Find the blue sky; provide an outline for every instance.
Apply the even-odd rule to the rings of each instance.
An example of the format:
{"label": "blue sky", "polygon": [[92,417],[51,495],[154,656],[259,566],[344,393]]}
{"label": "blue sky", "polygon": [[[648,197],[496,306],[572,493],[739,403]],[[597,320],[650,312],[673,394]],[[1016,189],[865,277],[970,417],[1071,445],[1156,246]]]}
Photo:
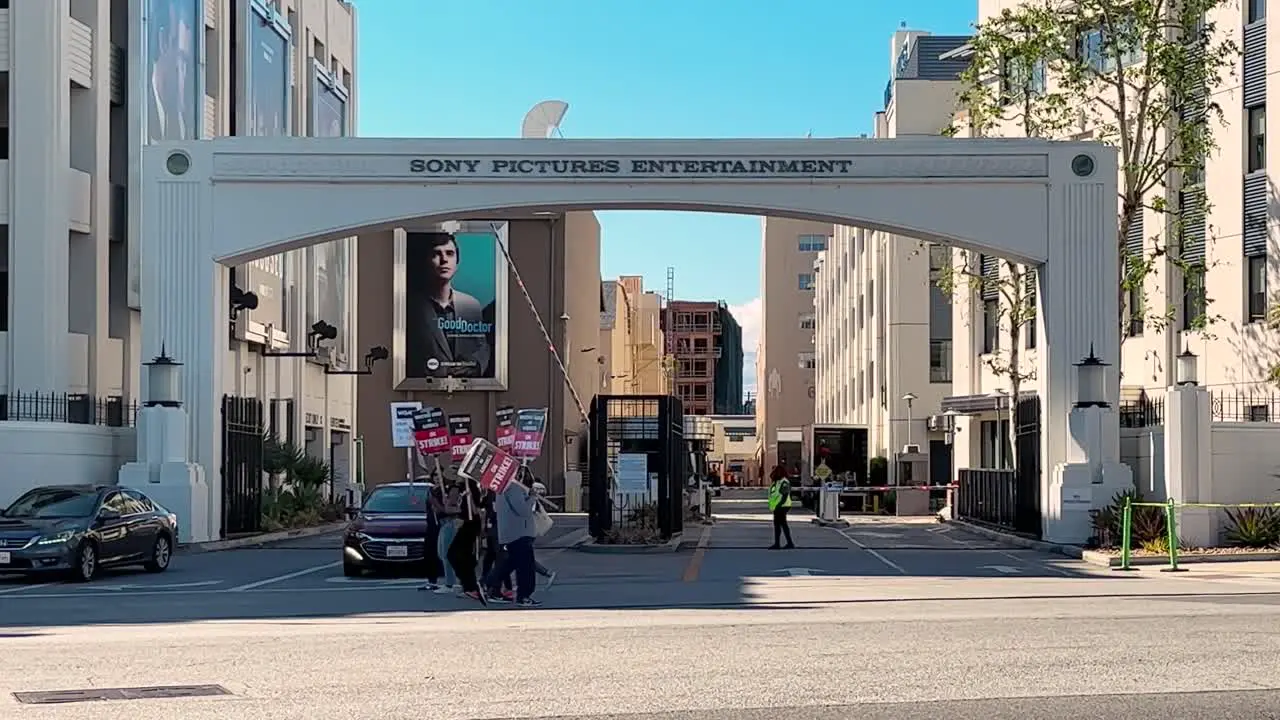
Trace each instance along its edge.
{"label": "blue sky", "polygon": [[[890,37],[900,23],[939,34],[967,34],[976,12],[976,0],[789,0],[558,0],[358,0],[359,135],[373,137],[516,137],[526,111],[541,99],[561,99],[570,104],[561,131],[566,138],[761,138],[847,136],[870,131],[873,113],[881,107],[890,68]],[[755,217],[671,212],[601,212],[604,277],[640,273],[649,289],[664,290],[667,265],[675,268],[675,296],[681,300],[720,299],[738,307],[752,351],[759,313],[759,223]]]}

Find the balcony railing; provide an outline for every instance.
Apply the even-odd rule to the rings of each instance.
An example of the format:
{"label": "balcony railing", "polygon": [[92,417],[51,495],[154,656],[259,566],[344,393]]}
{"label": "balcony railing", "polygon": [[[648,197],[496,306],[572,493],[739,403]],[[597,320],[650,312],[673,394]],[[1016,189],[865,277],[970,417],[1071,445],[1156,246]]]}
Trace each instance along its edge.
{"label": "balcony railing", "polygon": [[121,397],[96,398],[85,394],[69,393],[16,393],[0,394],[0,421],[55,422],[116,427],[129,427],[134,425],[137,411],[136,403],[125,404]]}

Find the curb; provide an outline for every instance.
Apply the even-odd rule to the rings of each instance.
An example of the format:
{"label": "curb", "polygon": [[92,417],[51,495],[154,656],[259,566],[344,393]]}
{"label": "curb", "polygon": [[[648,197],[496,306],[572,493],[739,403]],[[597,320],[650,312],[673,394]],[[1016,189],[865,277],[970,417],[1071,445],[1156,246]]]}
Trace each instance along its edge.
{"label": "curb", "polygon": [[1045,542],[1003,532],[960,520],[943,520],[945,524],[952,525],[972,534],[1025,548],[1093,562],[1087,556],[1091,553],[1077,546]]}
{"label": "curb", "polygon": [[596,542],[592,537],[570,547],[579,552],[598,554],[658,554],[679,552],[683,537],[680,533],[673,535],[671,539],[661,544],[653,545],[633,545],[601,544]]}
{"label": "curb", "polygon": [[339,531],[346,527],[347,523],[343,521],[318,526],[267,533],[263,533],[245,537],[203,542],[179,544],[178,551],[195,554],[259,546],[287,540],[319,536]]}
{"label": "curb", "polygon": [[580,528],[564,534],[544,546],[547,549],[570,549],[582,544],[589,539],[589,528]]}
{"label": "curb", "polygon": [[811,519],[811,523],[820,527],[836,529],[843,529],[851,527],[851,525],[847,520],[826,521],[816,517]]}
{"label": "curb", "polygon": [[[1212,564],[1221,564],[1252,561],[1280,561],[1280,552],[1258,552],[1256,553],[1232,553],[1212,554],[1178,553],[1178,566],[1191,563]],[[1103,567],[1115,568],[1121,566],[1121,558],[1117,555],[1095,551],[1086,550],[1083,559],[1089,563]],[[1166,566],[1170,563],[1168,556],[1152,555],[1130,556],[1130,566]]]}

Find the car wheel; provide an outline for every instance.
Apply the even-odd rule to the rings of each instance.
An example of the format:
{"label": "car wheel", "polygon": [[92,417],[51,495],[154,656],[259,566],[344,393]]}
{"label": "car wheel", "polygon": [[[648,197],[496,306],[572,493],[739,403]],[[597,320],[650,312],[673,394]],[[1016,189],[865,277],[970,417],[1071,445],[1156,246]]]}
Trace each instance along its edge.
{"label": "car wheel", "polygon": [[152,552],[151,559],[144,564],[145,569],[149,572],[157,573],[166,570],[170,563],[172,556],[173,549],[172,542],[166,534],[157,535]]}
{"label": "car wheel", "polygon": [[344,562],[343,567],[344,577],[359,577],[363,575],[363,569],[349,562]]}
{"label": "car wheel", "polygon": [[98,558],[96,545],[89,541],[83,541],[77,550],[75,557],[75,566],[72,571],[73,579],[78,582],[87,582],[92,580],[96,575],[98,568]]}

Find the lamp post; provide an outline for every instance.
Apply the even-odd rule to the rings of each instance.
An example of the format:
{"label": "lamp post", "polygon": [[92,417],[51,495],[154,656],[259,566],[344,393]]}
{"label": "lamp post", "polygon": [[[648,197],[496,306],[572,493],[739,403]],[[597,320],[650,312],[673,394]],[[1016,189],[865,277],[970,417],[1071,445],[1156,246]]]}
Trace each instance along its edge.
{"label": "lamp post", "polygon": [[1180,387],[1188,387],[1198,385],[1198,356],[1184,346],[1184,350],[1176,358],[1176,385]]}
{"label": "lamp post", "polygon": [[143,364],[147,369],[148,392],[144,407],[163,407],[178,408],[182,407],[181,394],[181,373],[182,363],[167,355],[163,344],[159,354],[149,362]]}
{"label": "lamp post", "polygon": [[1075,407],[1080,408],[1097,407],[1102,408],[1111,407],[1106,397],[1106,370],[1110,365],[1096,357],[1092,343],[1089,355],[1073,365],[1077,368],[1077,400]]}
{"label": "lamp post", "polygon": [[905,394],[902,398],[907,407],[907,445],[913,445],[913,403],[918,396],[910,392]]}

